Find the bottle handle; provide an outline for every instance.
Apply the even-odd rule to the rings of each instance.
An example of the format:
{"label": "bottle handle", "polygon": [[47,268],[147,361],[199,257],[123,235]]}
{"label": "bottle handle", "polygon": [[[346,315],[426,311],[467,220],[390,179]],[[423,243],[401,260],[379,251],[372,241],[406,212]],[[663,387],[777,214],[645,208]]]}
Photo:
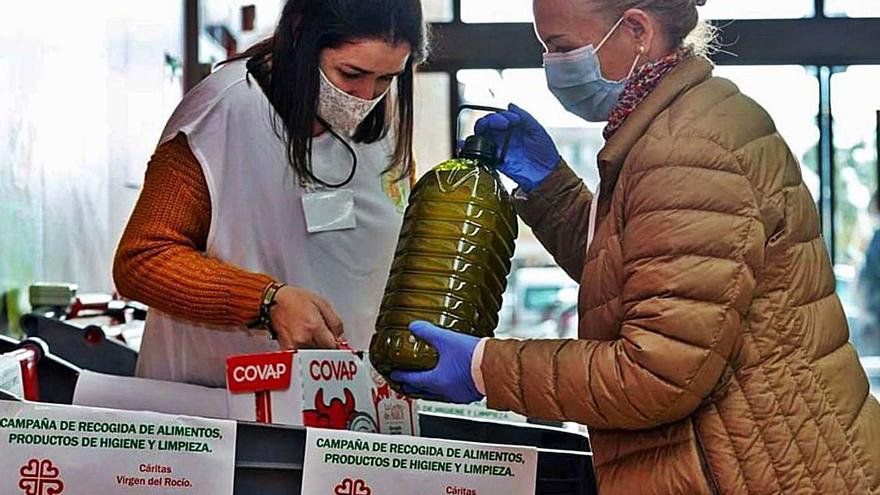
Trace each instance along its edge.
{"label": "bottle handle", "polygon": [[[455,129],[455,135],[457,140],[460,135],[460,118],[462,113],[466,110],[489,112],[493,113],[507,111],[504,109],[490,106],[466,104],[460,106],[456,114]],[[504,163],[508,150],[511,137],[511,132],[507,132],[500,155],[496,158],[499,164]]]}

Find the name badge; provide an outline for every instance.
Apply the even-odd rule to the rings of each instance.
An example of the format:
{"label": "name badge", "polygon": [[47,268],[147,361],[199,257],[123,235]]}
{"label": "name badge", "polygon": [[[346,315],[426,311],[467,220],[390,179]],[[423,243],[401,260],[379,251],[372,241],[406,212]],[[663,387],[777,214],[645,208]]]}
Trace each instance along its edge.
{"label": "name badge", "polygon": [[315,233],[353,229],[356,228],[356,223],[354,193],[351,189],[339,189],[330,191],[311,192],[307,193],[302,197],[302,201],[308,233]]}

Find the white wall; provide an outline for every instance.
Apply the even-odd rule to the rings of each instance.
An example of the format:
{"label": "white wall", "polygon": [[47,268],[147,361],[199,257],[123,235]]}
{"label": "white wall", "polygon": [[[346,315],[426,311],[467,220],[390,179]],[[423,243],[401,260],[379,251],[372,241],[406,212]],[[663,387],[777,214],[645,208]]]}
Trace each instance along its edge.
{"label": "white wall", "polygon": [[111,264],[115,246],[138,192],[126,185],[139,183],[163,125],[180,97],[180,77],[164,65],[165,52],[180,58],[182,42],[182,3],[178,0],[155,0],[148,2],[92,0],[85,2],[42,1],[36,2],[5,2],[0,21],[0,291],[40,280],[77,282],[86,291],[111,291]]}

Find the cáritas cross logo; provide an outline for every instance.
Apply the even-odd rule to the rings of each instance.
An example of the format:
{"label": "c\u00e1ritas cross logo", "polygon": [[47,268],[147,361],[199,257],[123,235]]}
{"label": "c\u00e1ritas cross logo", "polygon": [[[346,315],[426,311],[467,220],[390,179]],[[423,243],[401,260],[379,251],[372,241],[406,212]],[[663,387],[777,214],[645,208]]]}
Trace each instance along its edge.
{"label": "c\u00e1ritas cross logo", "polygon": [[19,488],[23,490],[25,495],[59,495],[63,493],[64,489],[64,484],[60,476],[60,472],[59,468],[55,466],[51,460],[46,459],[42,460],[34,459],[30,459],[19,471],[20,477],[19,484]]}
{"label": "c\u00e1ritas cross logo", "polygon": [[353,480],[349,478],[347,478],[335,487],[333,495],[372,495],[372,489],[368,486],[364,480],[360,479]]}

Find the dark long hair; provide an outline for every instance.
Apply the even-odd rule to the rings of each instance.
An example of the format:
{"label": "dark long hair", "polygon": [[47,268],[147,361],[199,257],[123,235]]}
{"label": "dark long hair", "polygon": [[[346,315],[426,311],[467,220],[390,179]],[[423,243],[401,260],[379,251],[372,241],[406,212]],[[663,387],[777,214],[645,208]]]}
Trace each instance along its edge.
{"label": "dark long hair", "polygon": [[[322,50],[341,46],[346,43],[361,40],[381,40],[393,45],[407,43],[413,48],[404,71],[397,79],[396,96],[389,92],[359,126],[353,138],[358,143],[373,143],[385,137],[392,124],[396,125],[396,147],[387,171],[399,170],[398,180],[407,177],[413,172],[413,110],[414,72],[427,56],[427,29],[423,19],[420,0],[287,0],[274,35],[230,60],[248,59],[248,70],[261,84],[279,118],[273,121],[276,133],[286,141],[289,162],[301,180],[312,175],[310,159],[313,123],[316,119],[319,90],[319,63]],[[392,113],[397,108],[396,118]]]}

